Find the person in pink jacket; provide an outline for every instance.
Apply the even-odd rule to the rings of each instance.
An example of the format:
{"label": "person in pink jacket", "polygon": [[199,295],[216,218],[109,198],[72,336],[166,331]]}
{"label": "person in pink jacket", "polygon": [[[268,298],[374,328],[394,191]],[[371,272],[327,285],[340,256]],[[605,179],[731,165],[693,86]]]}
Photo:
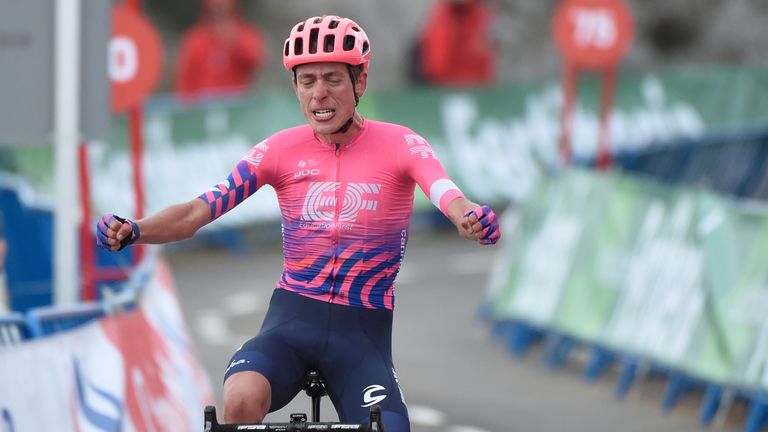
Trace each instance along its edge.
{"label": "person in pink jacket", "polygon": [[252,147],[225,180],[189,202],[169,207],[155,215],[134,222],[108,213],[98,224],[98,245],[114,252],[134,243],[164,243],[190,237],[200,228],[218,218],[268,183],[276,190],[282,215],[284,266],[260,332],[234,354],[224,376],[224,418],[227,423],[254,423],[288,403],[300,391],[306,370],[319,370],[342,422],[367,422],[369,407],[379,404],[387,431],[410,431],[407,409],[397,379],[391,353],[392,312],[395,302],[394,282],[406,249],[416,184],[455,226],[462,237],[486,245],[495,244],[501,234],[493,209],[470,202],[450,179],[426,139],[407,127],[363,118],[355,108],[366,90],[371,47],[363,28],[350,19],[334,16],[313,17],[294,26],[283,48],[283,64],[293,75],[293,85],[307,124],[277,132]]}

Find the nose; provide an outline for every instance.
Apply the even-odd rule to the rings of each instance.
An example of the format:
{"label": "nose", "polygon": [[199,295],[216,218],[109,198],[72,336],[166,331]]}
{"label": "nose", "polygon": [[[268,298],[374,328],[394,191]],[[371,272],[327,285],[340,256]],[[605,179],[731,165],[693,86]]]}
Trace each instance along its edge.
{"label": "nose", "polygon": [[317,100],[319,101],[324,99],[328,94],[328,90],[326,86],[323,82],[318,82],[313,90],[313,94],[312,95],[313,99]]}

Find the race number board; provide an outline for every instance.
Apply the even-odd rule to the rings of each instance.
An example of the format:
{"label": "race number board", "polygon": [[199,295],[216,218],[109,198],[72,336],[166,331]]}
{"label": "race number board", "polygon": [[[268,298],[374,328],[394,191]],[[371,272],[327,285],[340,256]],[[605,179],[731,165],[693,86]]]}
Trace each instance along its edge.
{"label": "race number board", "polygon": [[606,168],[611,165],[610,146],[610,114],[612,110],[618,65],[630,47],[634,36],[634,26],[630,11],[621,0],[564,0],[555,11],[552,24],[552,32],[555,43],[564,60],[563,75],[563,102],[561,116],[560,150],[565,164],[569,163],[572,157],[571,143],[572,123],[572,114],[577,92],[579,72],[583,70],[600,72],[601,78],[600,131],[596,161],[597,167]]}
{"label": "race number board", "polygon": [[159,38],[152,25],[137,12],[126,6],[115,6],[112,11],[112,33],[108,49],[108,70],[112,93],[111,106],[113,113],[120,113],[137,106],[151,93],[159,79],[162,68],[162,46]]}

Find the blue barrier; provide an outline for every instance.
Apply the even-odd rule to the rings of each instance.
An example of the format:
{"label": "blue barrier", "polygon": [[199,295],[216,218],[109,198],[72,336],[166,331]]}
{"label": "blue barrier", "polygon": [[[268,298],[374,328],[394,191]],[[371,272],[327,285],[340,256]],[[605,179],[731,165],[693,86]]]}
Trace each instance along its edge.
{"label": "blue barrier", "polygon": [[8,247],[8,256],[5,263],[10,309],[16,311],[25,311],[31,307],[50,304],[52,300],[51,282],[52,278],[52,241],[53,237],[52,224],[53,219],[51,210],[33,198],[31,190],[21,181],[0,176],[0,208],[4,221],[4,234]]}
{"label": "blue barrier", "polygon": [[513,322],[508,330],[509,334],[507,342],[509,348],[514,355],[518,357],[523,357],[529,350],[532,345],[545,337],[546,332],[539,328],[523,322]]}
{"label": "blue barrier", "polygon": [[697,186],[706,186],[719,193],[743,198],[768,200],[768,129],[762,128],[754,130],[730,133],[717,133],[698,138],[686,138],[654,146],[650,149],[635,153],[623,153],[615,156],[615,164],[624,170],[650,176],[666,182]]}
{"label": "blue barrier", "polygon": [[764,425],[768,424],[768,393],[764,392],[759,392],[753,396],[744,429],[745,432],[759,432]]}
{"label": "blue barrier", "polygon": [[708,384],[704,381],[673,370],[674,371],[670,371],[662,400],[662,408],[666,411],[672,410],[676,405],[680,397],[684,394],[692,391],[705,390]]}
{"label": "blue barrier", "polygon": [[[50,204],[36,195],[25,181],[0,172],[0,215],[4,220],[3,236],[7,240],[8,254],[5,264],[10,310],[25,312],[32,308],[46,306],[52,304],[53,254],[53,214]],[[114,254],[97,248],[96,263],[97,269],[129,268],[133,266],[133,247]],[[118,275],[116,280],[122,280]],[[91,225],[95,227],[95,220]],[[100,289],[104,285],[99,283]]]}
{"label": "blue barrier", "polygon": [[588,381],[596,381],[608,368],[614,364],[619,356],[619,354],[612,350],[595,344],[592,348],[590,358],[587,363],[584,374],[584,378]]}
{"label": "blue barrier", "polygon": [[33,337],[40,337],[52,334],[56,332],[72,329],[86,324],[91,321],[106,316],[106,306],[101,302],[83,302],[77,304],[66,306],[50,306],[30,309],[27,313],[28,324]]}
{"label": "blue barrier", "polygon": [[0,345],[16,343],[29,339],[43,337],[59,332],[77,328],[90,322],[115,313],[132,310],[137,307],[144,288],[150,277],[150,269],[156,265],[157,249],[148,249],[144,260],[132,272],[130,278],[123,282],[115,284],[104,290],[105,298],[99,301],[83,302],[62,306],[48,306],[31,308],[25,314],[14,312],[0,316]]}
{"label": "blue barrier", "polygon": [[19,313],[13,312],[4,315],[0,315],[0,346],[12,345],[21,342],[30,338],[31,336],[25,317]]}
{"label": "blue barrier", "polygon": [[580,346],[581,342],[570,336],[557,333],[551,333],[546,336],[543,357],[543,361],[546,366],[554,370],[562,368],[567,363],[569,355],[572,350]]}

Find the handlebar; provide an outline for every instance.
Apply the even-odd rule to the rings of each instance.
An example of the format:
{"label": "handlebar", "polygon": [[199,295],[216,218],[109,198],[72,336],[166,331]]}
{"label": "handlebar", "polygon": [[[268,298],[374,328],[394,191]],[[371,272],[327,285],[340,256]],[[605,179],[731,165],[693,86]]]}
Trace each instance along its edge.
{"label": "handlebar", "polygon": [[219,424],[217,421],[215,406],[206,406],[204,413],[204,432],[231,432],[252,431],[291,432],[345,430],[367,432],[384,432],[383,426],[381,420],[381,411],[379,406],[372,406],[370,413],[370,423],[351,424],[326,422],[306,422],[306,414],[291,414],[291,421],[288,423],[268,423],[246,424]]}

